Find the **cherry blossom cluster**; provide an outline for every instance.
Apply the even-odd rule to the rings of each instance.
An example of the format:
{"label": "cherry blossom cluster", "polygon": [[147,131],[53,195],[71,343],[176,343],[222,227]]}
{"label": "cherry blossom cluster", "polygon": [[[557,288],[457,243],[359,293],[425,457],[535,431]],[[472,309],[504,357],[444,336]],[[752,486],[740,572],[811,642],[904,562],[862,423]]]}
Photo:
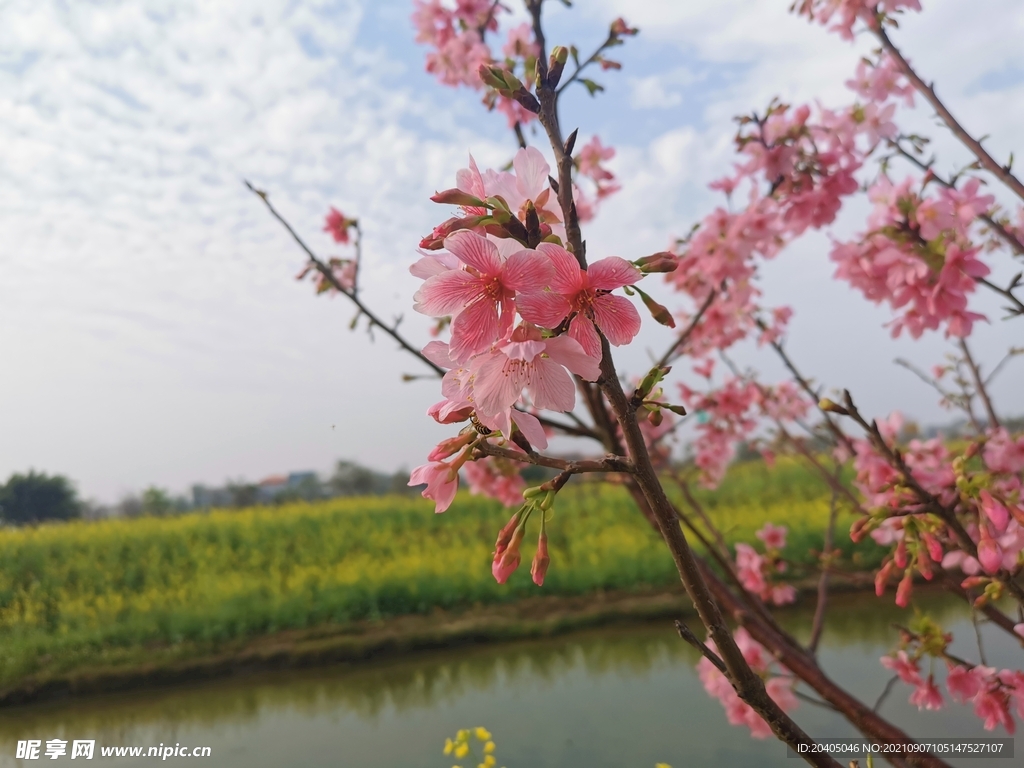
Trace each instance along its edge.
{"label": "cherry blossom cluster", "polygon": [[[901,631],[901,647],[892,654],[881,658],[882,665],[893,672],[903,683],[914,687],[908,701],[920,709],[940,710],[946,703],[934,672],[924,676],[921,670],[921,660],[931,658],[945,661],[945,687],[952,701],[971,705],[986,730],[992,731],[1000,726],[1013,735],[1016,725],[1015,717],[1024,719],[1024,672],[972,664],[949,654],[947,650],[952,638],[931,620],[924,618],[915,621],[915,631],[905,630]],[[1018,626],[1018,630],[1024,638],[1024,624]]]}
{"label": "cherry blossom cluster", "polygon": [[854,33],[853,28],[859,20],[871,27],[878,23],[880,14],[894,14],[903,10],[921,11],[920,0],[800,0],[795,6],[798,13],[806,16],[813,21],[825,25],[832,24],[831,29],[847,40],[852,40]]}
{"label": "cherry blossom cluster", "polygon": [[[765,680],[765,687],[769,695],[783,711],[791,711],[798,707],[798,701],[793,691],[795,680],[789,671],[782,664],[774,663],[771,655],[763,646],[753,639],[745,629],[739,627],[734,635],[737,644],[751,669]],[[699,677],[706,691],[723,705],[730,724],[749,727],[752,737],[760,739],[769,738],[773,735],[770,726],[747,704],[740,699],[728,679],[706,656],[698,662]],[[707,646],[717,651],[713,641],[709,639]]]}
{"label": "cherry blossom cluster", "polygon": [[794,602],[796,598],[796,589],[791,585],[772,582],[787,570],[787,565],[780,554],[785,547],[787,530],[784,526],[776,526],[769,522],[754,535],[764,544],[765,553],[758,553],[753,546],[742,542],[735,545],[736,555],[735,567],[737,576],[744,588],[764,601],[776,605],[782,605]]}
{"label": "cherry blossom cluster", "polygon": [[[734,376],[727,378],[722,386],[700,393],[681,383],[679,387],[682,403],[698,416],[695,464],[701,471],[702,483],[708,487],[715,487],[720,483],[730,462],[734,458],[737,444],[751,437],[760,424],[763,417],[779,422],[792,422],[805,417],[813,406],[792,382],[784,381],[773,387],[766,387],[748,379]],[[713,361],[709,360],[696,368],[710,379]]]}
{"label": "cherry blossom cluster", "polygon": [[944,327],[948,336],[967,337],[975,321],[986,319],[984,315],[968,310],[968,297],[975,289],[977,280],[988,275],[990,270],[980,259],[981,247],[972,243],[969,237],[969,228],[976,218],[990,209],[995,201],[991,195],[978,195],[980,183],[972,178],[960,189],[941,188],[931,197],[909,177],[896,186],[882,175],[870,189],[868,195],[875,206],[868,220],[869,231],[855,242],[835,244],[830,258],[838,264],[836,276],[849,282],[874,303],[887,303],[900,313],[892,323],[892,335],[897,336],[905,329],[916,339],[925,331]]}
{"label": "cherry blossom cluster", "polygon": [[530,24],[524,23],[508,29],[500,54],[493,50],[487,40],[488,33],[498,33],[499,17],[509,9],[497,0],[457,0],[453,8],[440,0],[416,0],[412,19],[416,34],[416,41],[431,48],[426,57],[426,69],[442,83],[453,87],[464,86],[485,92],[483,102],[490,109],[497,109],[507,117],[510,127],[528,124],[537,115],[514,98],[491,86],[482,75],[482,69],[497,64],[510,73],[519,70],[523,80],[529,82],[535,78],[539,50]]}
{"label": "cherry blossom cluster", "polygon": [[482,495],[499,500],[504,506],[513,507],[520,505],[524,499],[522,494],[527,485],[519,473],[520,467],[509,460],[496,457],[484,457],[465,464],[463,470],[468,487],[473,495]]}
{"label": "cherry blossom cluster", "polygon": [[416,31],[416,41],[432,48],[426,57],[426,69],[443,83],[452,86],[464,85],[478,89],[482,87],[478,72],[480,66],[492,61],[491,52],[484,40],[484,33],[498,31],[498,14],[506,10],[504,6],[491,0],[458,0],[453,8],[438,0],[414,0],[413,24]]}
{"label": "cherry blossom cluster", "polygon": [[578,184],[574,186],[574,197],[580,222],[585,223],[593,219],[596,213],[597,203],[620,190],[620,185],[616,182],[614,174],[603,165],[607,161],[612,159],[616,153],[614,147],[604,146],[599,137],[595,136],[579,150],[573,159],[577,172],[577,178],[586,178],[591,182],[594,198],[590,197]]}
{"label": "cherry blossom cluster", "polygon": [[[474,163],[457,174],[457,187],[434,196],[436,200],[461,204],[461,211],[424,240],[423,245],[430,248],[409,270],[424,281],[415,297],[417,310],[432,317],[451,317],[449,342],[433,341],[422,352],[446,371],[442,381],[443,400],[428,411],[440,424],[474,420],[459,438],[443,442],[430,456],[431,463],[415,469],[411,484],[427,483],[424,495],[435,500],[438,512],[450,505],[458,482],[458,471],[469,459],[479,432],[511,442],[517,432],[532,446],[547,447],[546,433],[534,413],[546,410],[566,412],[576,407],[573,373],[588,382],[600,377],[601,335],[612,345],[628,344],[640,330],[640,315],[630,300],[613,292],[636,283],[645,275],[639,266],[615,256],[592,262],[586,270],[560,243],[565,230],[550,201],[549,166],[539,151],[530,148],[518,151],[511,172],[479,171]],[[480,490],[494,487],[480,482]]]}
{"label": "cherry blossom cluster", "polygon": [[[948,509],[970,541],[976,554],[969,552],[951,525],[922,500],[919,490],[911,487],[874,442],[866,439],[853,441],[856,484],[872,514],[855,522],[851,535],[857,541],[869,532],[876,543],[893,548],[876,575],[876,590],[880,597],[891,579],[900,576],[895,602],[902,607],[909,605],[915,574],[931,580],[938,570],[959,568],[964,575],[963,588],[984,590],[980,601],[996,600],[1002,593],[1001,574],[1014,577],[1024,569],[1024,490],[1021,473],[1024,468],[1024,437],[1015,440],[1002,428],[990,431],[982,449],[975,441],[961,457],[953,457],[949,448],[939,439],[912,440],[900,450],[903,462],[917,487],[942,507]],[[898,413],[878,425],[883,440],[894,442],[901,423]],[[984,468],[969,470],[969,459],[979,453]]]}
{"label": "cherry blossom cluster", "polygon": [[[337,291],[339,287],[346,292],[354,293],[357,286],[358,258],[351,258],[332,257],[320,264],[313,260],[309,261],[295,278],[300,281],[312,274],[317,295],[327,292]],[[323,231],[328,233],[336,244],[349,245],[352,241],[351,231],[355,231],[358,238],[358,221],[345,215],[332,205],[326,216]]]}

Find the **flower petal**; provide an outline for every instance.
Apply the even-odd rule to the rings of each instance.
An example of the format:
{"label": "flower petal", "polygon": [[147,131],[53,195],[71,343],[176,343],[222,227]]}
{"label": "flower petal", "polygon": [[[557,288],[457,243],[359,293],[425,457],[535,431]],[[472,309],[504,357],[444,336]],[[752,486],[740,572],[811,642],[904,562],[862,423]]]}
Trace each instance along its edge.
{"label": "flower petal", "polygon": [[536,408],[566,412],[571,411],[575,405],[575,387],[571,377],[563,367],[552,359],[544,358],[538,358],[532,365],[534,369],[528,387],[533,402]]}
{"label": "flower petal", "polygon": [[574,295],[584,288],[584,276],[576,258],[565,249],[553,243],[540,243],[536,249],[549,258],[554,268],[554,273],[549,284],[553,291],[569,296]]}
{"label": "flower petal", "polygon": [[526,438],[533,447],[543,449],[547,448],[548,444],[547,438],[543,428],[540,422],[536,417],[529,413],[513,409],[511,411],[511,419],[521,431]]}
{"label": "flower petal", "polygon": [[498,275],[501,269],[501,262],[498,255],[497,247],[483,236],[469,230],[460,230],[445,238],[444,246],[448,251],[456,256],[465,264],[477,270],[483,275],[492,277]]}
{"label": "flower petal", "polygon": [[640,315],[632,303],[624,297],[611,294],[606,294],[595,297],[592,305],[596,323],[611,344],[617,346],[629,343],[639,332],[641,325]]}
{"label": "flower petal", "polygon": [[476,372],[474,380],[474,398],[479,414],[492,417],[511,406],[519,399],[522,389],[521,364],[512,364],[504,353],[496,352],[487,356]]}
{"label": "flower petal", "polygon": [[414,310],[435,317],[441,317],[458,313],[475,297],[480,294],[482,287],[479,279],[462,269],[445,271],[427,279],[414,295]]}
{"label": "flower petal", "polygon": [[409,267],[409,271],[413,276],[425,279],[452,269],[457,269],[459,265],[458,260],[450,254],[444,253],[433,253],[421,251],[422,257]]}
{"label": "flower petal", "polygon": [[552,266],[541,254],[536,251],[524,249],[510,256],[502,267],[502,283],[507,287],[517,292],[528,292],[542,290],[549,282],[553,272]]}
{"label": "flower petal", "polygon": [[599,361],[602,356],[602,345],[593,322],[585,316],[577,314],[570,323],[569,330],[569,336],[579,343],[585,354]]}
{"label": "flower petal", "polygon": [[527,199],[535,200],[547,186],[550,168],[543,155],[537,148],[531,146],[518,151],[513,161],[518,191]]}
{"label": "flower petal", "polygon": [[487,350],[499,337],[499,322],[497,306],[493,301],[483,298],[471,304],[453,318],[450,351],[450,357],[456,362],[464,362],[472,355]]}
{"label": "flower petal", "polygon": [[560,336],[546,340],[546,352],[551,360],[566,367],[573,373],[588,381],[596,381],[600,376],[600,361],[587,354],[576,340],[567,336]]}
{"label": "flower petal", "polygon": [[640,270],[634,265],[620,257],[613,256],[596,261],[588,267],[587,274],[588,285],[593,289],[604,290],[612,290],[627,285],[635,284],[642,276]]}
{"label": "flower petal", "polygon": [[554,329],[561,323],[570,311],[570,304],[562,295],[548,291],[523,294],[516,297],[516,306],[521,316],[528,321],[549,329]]}
{"label": "flower petal", "polygon": [[453,364],[449,352],[449,344],[438,340],[435,340],[428,343],[422,350],[423,356],[440,367],[447,369],[452,368]]}

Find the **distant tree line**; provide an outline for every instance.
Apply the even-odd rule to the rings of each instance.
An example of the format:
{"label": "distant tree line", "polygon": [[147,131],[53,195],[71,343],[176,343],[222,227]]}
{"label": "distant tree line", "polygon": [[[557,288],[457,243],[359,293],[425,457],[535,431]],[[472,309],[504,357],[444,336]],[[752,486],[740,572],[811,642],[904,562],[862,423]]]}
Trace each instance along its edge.
{"label": "distant tree line", "polygon": [[409,472],[402,470],[392,474],[378,472],[349,461],[338,461],[330,477],[322,478],[313,472],[292,473],[281,486],[252,483],[240,480],[230,481],[218,489],[199,485],[193,487],[191,496],[173,496],[164,489],[152,485],[140,493],[127,495],[113,505],[101,505],[80,499],[73,484],[66,476],[34,472],[13,474],[0,488],[0,525],[21,525],[83,518],[128,517],[170,516],[198,509],[221,508],[240,508],[264,505],[268,506],[338,497],[414,493],[408,486]]}

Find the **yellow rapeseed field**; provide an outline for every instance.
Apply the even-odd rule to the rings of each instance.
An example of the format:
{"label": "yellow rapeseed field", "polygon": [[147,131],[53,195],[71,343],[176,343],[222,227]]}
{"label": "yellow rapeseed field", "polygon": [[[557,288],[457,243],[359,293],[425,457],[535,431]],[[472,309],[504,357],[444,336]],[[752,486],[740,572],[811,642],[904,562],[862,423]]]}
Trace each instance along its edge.
{"label": "yellow rapeseed field", "polygon": [[[528,578],[533,546],[528,535],[523,566],[504,587],[493,582],[489,566],[494,537],[510,513],[496,503],[462,494],[445,515],[433,515],[432,504],[418,498],[392,497],[341,499],[276,507],[194,513],[178,517],[69,523],[0,531],[0,688],[57,656],[71,658],[109,647],[137,647],[193,641],[212,643],[277,630],[508,601],[539,591]],[[543,594],[572,595],[600,590],[668,587],[676,583],[675,570],[658,536],[637,513],[623,490],[580,483],[561,492],[548,528],[552,561]],[[795,465],[783,464],[770,472],[760,463],[736,467],[721,491],[700,495],[730,538],[748,538],[766,519],[789,525],[792,555],[800,560],[819,542],[829,506],[824,486]]]}

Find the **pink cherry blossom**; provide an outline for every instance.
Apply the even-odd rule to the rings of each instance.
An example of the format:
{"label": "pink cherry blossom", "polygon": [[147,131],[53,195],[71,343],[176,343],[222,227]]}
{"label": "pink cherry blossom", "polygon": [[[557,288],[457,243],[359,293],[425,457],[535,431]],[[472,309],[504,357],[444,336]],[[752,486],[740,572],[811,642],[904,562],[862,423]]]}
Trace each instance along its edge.
{"label": "pink cherry blossom", "polygon": [[597,361],[587,355],[575,340],[566,335],[545,339],[535,329],[521,327],[516,329],[508,341],[495,346],[490,352],[476,356],[471,362],[474,373],[473,391],[478,413],[483,416],[492,416],[504,412],[517,402],[525,389],[535,408],[569,412],[575,405],[575,387],[570,372],[590,381],[596,380],[601,373]]}
{"label": "pink cherry blossom", "polygon": [[986,730],[993,731],[1001,724],[1008,734],[1013,734],[1015,730],[1015,723],[1009,711],[1009,698],[1006,692],[994,685],[981,690],[973,699],[975,714],[984,721],[983,726]]}
{"label": "pink cherry blossom", "polygon": [[893,656],[885,656],[881,658],[881,665],[894,672],[902,681],[911,685],[918,686],[923,684],[917,661],[910,658],[905,650],[900,650]]}
{"label": "pink cherry blossom", "polygon": [[325,218],[325,225],[323,231],[328,232],[337,243],[347,244],[350,240],[348,230],[355,224],[354,220],[349,219],[337,209],[332,206]]}
{"label": "pink cherry blossom", "polygon": [[919,684],[911,694],[909,699],[910,703],[916,705],[919,709],[938,710],[942,708],[944,703],[941,693],[935,684],[933,679],[930,675],[927,680]]}
{"label": "pink cherry blossom", "polygon": [[787,584],[777,584],[771,587],[770,600],[774,605],[779,606],[790,604],[796,601],[797,596],[797,592],[794,586]]}
{"label": "pink cherry blossom", "polygon": [[991,431],[983,452],[985,462],[989,469],[995,472],[1016,473],[1024,471],[1024,435],[1014,439],[1005,428],[1001,427]]}
{"label": "pink cherry blossom", "polygon": [[571,317],[568,335],[577,341],[588,355],[600,361],[602,354],[601,342],[597,332],[599,328],[610,343],[617,346],[629,343],[639,331],[641,324],[639,313],[629,300],[611,293],[615,289],[635,283],[643,276],[638,268],[619,257],[608,257],[592,263],[586,271],[581,269],[576,259],[562,247],[551,243],[541,243],[536,249],[549,259],[554,268],[554,275],[549,282],[550,290],[523,296],[517,304],[520,313],[525,319],[547,328],[557,328],[566,317]]}
{"label": "pink cherry blossom", "polygon": [[455,361],[463,362],[476,353],[483,351],[510,332],[514,316],[514,298],[517,291],[538,291],[548,282],[551,268],[535,251],[523,250],[503,261],[496,246],[485,237],[470,231],[460,231],[445,239],[445,247],[465,265],[465,269],[447,270],[428,278],[415,295],[417,311],[436,317],[453,315],[450,354]]}
{"label": "pink cherry blossom", "polygon": [[892,56],[887,53],[882,55],[877,63],[871,64],[863,60],[859,61],[854,78],[846,82],[847,86],[869,101],[881,103],[892,97],[898,96],[903,98],[908,107],[914,105],[914,88],[906,79],[902,69]]}
{"label": "pink cherry blossom", "polygon": [[496,499],[506,506],[513,507],[523,503],[522,493],[527,485],[519,473],[519,466],[511,462],[491,457],[486,457],[465,464],[463,470],[467,486],[472,494],[485,496]]}
{"label": "pink cherry blossom", "polygon": [[419,466],[412,470],[408,484],[410,486],[427,485],[420,495],[435,501],[435,513],[442,513],[449,507],[454,499],[458,486],[458,469],[447,463],[438,461]]}
{"label": "pink cherry blossom", "polygon": [[952,698],[961,703],[965,703],[973,699],[982,689],[983,681],[978,668],[968,669],[959,665],[949,663],[946,684]]}
{"label": "pink cherry blossom", "polygon": [[509,29],[507,40],[502,50],[506,57],[512,59],[520,58],[524,59],[530,57],[536,58],[539,54],[539,47],[534,39],[532,26],[528,21]]}
{"label": "pink cherry blossom", "polygon": [[601,164],[614,157],[616,152],[613,147],[604,146],[598,137],[594,136],[587,144],[580,148],[574,160],[578,169],[580,177],[589,178],[593,183],[597,199],[601,200],[619,191],[621,187],[615,180],[615,175]]}
{"label": "pink cherry blossom", "polygon": [[766,524],[754,535],[759,539],[770,549],[780,550],[785,547],[787,528],[784,526],[776,526],[769,522],[764,523]]}
{"label": "pink cherry blossom", "polygon": [[532,146],[518,150],[513,159],[513,172],[500,172],[488,171],[483,176],[488,196],[501,196],[508,205],[510,210],[522,217],[526,202],[531,201],[535,207],[542,221],[554,224],[561,223],[560,212],[549,185],[550,168],[542,153],[536,148]]}

